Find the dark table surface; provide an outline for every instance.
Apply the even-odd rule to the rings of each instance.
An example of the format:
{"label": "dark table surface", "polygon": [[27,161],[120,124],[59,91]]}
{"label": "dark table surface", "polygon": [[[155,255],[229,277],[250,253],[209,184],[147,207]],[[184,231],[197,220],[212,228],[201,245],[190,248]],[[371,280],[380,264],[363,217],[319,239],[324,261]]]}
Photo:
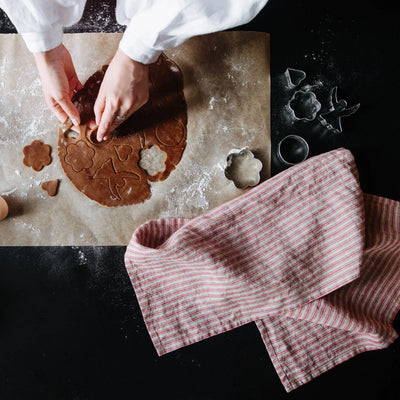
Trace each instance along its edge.
{"label": "dark table surface", "polygon": [[[0,247],[0,399],[176,399],[265,399],[361,398],[400,399],[400,344],[398,340],[387,349],[363,353],[289,394],[285,392],[275,372],[255,325],[250,324],[190,346],[161,357],[157,356],[147,332],[123,262],[125,247]],[[400,200],[398,107],[400,94],[399,67],[395,60],[399,46],[399,11],[388,7],[386,2],[362,1],[271,0],[264,10],[249,24],[238,29],[271,32],[272,121],[272,152],[276,151],[277,142],[288,133],[302,133],[310,143],[310,156],[341,146],[349,148],[356,157],[363,191]],[[315,124],[302,121],[290,125],[281,115],[288,93],[281,80],[287,67],[303,70],[310,85],[320,82],[325,90],[337,86],[339,98],[347,100],[349,106],[360,102],[361,108],[353,115],[343,119],[343,131],[340,135],[315,130]],[[83,19],[68,32],[123,31],[113,17],[113,2],[89,1]],[[7,17],[0,13],[0,33],[16,32]],[[272,173],[277,174],[284,167],[273,157]],[[399,315],[393,324],[400,329]]]}

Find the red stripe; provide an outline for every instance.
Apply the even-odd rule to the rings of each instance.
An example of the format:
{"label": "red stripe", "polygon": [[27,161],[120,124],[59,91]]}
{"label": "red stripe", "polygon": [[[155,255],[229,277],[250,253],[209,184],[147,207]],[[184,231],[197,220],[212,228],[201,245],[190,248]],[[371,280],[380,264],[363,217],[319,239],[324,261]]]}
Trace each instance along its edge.
{"label": "red stripe", "polygon": [[[146,282],[146,287],[149,291],[151,288],[150,284],[154,282],[158,282],[159,274],[153,274],[156,275],[149,278],[150,279],[143,278],[141,283]],[[163,293],[168,293],[169,281],[172,285],[176,284],[175,274],[171,280],[163,280]],[[199,279],[200,278],[204,279],[208,276],[212,277],[213,276],[211,272],[205,273],[196,273],[196,271],[192,272],[198,283]],[[222,283],[230,284],[230,288],[233,289],[241,283],[237,284],[231,283],[229,279]],[[336,247],[343,250],[342,243],[338,240],[343,240],[338,238]],[[183,275],[180,279],[179,284],[184,284],[184,279]],[[260,276],[254,277],[258,280],[262,277]],[[265,268],[261,268],[261,272],[263,272]],[[174,286],[171,290],[177,290]],[[335,258],[340,260],[340,257]],[[253,276],[250,277],[255,280]],[[192,277],[188,278],[192,280]],[[217,281],[221,283],[221,280]],[[208,281],[207,283],[212,283]],[[247,278],[249,277],[247,274]]]}

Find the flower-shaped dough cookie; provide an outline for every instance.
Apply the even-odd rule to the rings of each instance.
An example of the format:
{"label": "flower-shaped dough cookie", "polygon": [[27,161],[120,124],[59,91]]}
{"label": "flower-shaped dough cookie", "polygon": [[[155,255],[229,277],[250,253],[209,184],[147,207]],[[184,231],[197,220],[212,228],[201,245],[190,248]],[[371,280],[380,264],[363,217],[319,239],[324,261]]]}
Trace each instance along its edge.
{"label": "flower-shaped dough cookie", "polygon": [[28,167],[32,167],[35,171],[39,171],[45,166],[49,165],[52,160],[51,155],[51,147],[45,144],[39,140],[35,140],[29,145],[24,147],[23,152],[24,156],[23,160],[23,164]]}

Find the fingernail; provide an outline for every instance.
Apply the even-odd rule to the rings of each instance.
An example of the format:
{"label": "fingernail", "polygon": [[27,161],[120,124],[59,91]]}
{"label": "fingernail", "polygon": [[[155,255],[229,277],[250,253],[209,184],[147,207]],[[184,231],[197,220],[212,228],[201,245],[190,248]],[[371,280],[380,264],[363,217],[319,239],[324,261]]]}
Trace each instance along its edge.
{"label": "fingernail", "polygon": [[73,119],[72,120],[72,124],[73,122],[74,126],[79,126],[79,123],[77,119],[75,118]]}

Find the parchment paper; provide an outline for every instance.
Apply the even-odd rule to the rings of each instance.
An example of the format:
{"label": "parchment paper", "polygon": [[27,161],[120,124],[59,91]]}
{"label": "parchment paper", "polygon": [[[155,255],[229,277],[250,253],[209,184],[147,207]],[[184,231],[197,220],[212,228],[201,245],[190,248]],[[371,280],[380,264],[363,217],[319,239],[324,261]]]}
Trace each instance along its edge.
{"label": "parchment paper", "polygon": [[[270,100],[269,37],[266,33],[244,32],[221,32],[190,39],[179,47],[166,53],[183,71],[186,99],[188,106],[188,131],[187,146],[180,163],[167,180],[152,184],[152,197],[145,202],[137,205],[114,208],[102,207],[76,190],[62,172],[57,155],[58,122],[46,106],[42,93],[40,81],[33,59],[19,35],[0,34],[0,194],[9,203],[9,216],[0,223],[0,246],[28,245],[126,245],[136,227],[147,220],[162,217],[194,217],[243,193],[223,176],[227,156],[231,149],[247,147],[263,162],[262,181],[270,176]],[[119,33],[64,34],[64,43],[71,53],[79,77],[83,83],[92,73],[111,60],[121,37]],[[36,138],[52,146],[52,163],[37,173],[22,164],[22,149]],[[61,180],[58,195],[50,198],[40,187],[41,182],[57,178]]]}

